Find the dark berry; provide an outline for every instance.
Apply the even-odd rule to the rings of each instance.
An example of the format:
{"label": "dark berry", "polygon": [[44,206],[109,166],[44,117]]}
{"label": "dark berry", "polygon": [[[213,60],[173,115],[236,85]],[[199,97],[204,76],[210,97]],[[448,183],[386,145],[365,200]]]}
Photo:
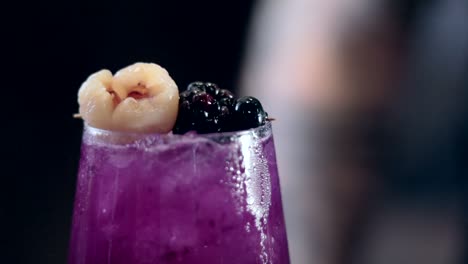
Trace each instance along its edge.
{"label": "dark berry", "polygon": [[216,97],[220,99],[223,98],[234,98],[234,94],[230,91],[225,89],[220,89],[218,92]]}
{"label": "dark berry", "polygon": [[183,100],[185,101],[181,101],[179,108],[180,111],[182,111],[182,113],[189,113],[191,109],[191,106],[189,101],[187,100]]}
{"label": "dark berry", "polygon": [[236,100],[232,98],[223,98],[218,100],[218,104],[221,108],[221,106],[226,106],[231,109],[232,108],[234,108]]}
{"label": "dark berry", "polygon": [[267,116],[259,100],[251,96],[241,97],[241,98],[237,99],[234,108],[234,125],[236,129],[240,130],[254,128],[265,124]]}
{"label": "dark berry", "polygon": [[197,125],[196,125],[195,129],[197,132],[202,134],[207,133],[211,133],[218,132],[218,119],[216,118],[205,118],[207,119],[198,121]]}
{"label": "dark berry", "polygon": [[195,95],[204,92],[204,91],[198,88],[195,87],[189,90],[184,91],[179,94],[180,98],[180,102],[184,100],[188,100],[191,101],[191,98]]}
{"label": "dark berry", "polygon": [[195,131],[199,133],[208,133],[234,131],[252,128],[265,124],[267,115],[259,101],[253,97],[243,97],[236,100],[233,93],[228,90],[218,88],[217,84],[211,83],[194,82],[187,86],[187,90],[180,93],[179,106],[179,112],[173,132],[177,134],[183,134],[189,131]]}
{"label": "dark berry", "polygon": [[205,91],[209,94],[213,96],[216,96],[218,94],[219,90],[220,90],[216,84],[212,83],[205,83],[204,85]]}
{"label": "dark berry", "polygon": [[189,92],[189,95],[192,96],[196,95],[197,94],[202,93],[205,91],[202,89],[198,88],[194,88],[185,92]]}
{"label": "dark berry", "polygon": [[205,91],[204,87],[204,83],[202,82],[196,81],[198,82],[193,82],[188,85],[186,90],[189,91],[196,89],[197,89]]}
{"label": "dark berry", "polygon": [[182,92],[179,95],[180,99],[179,99],[180,101],[178,102],[181,102],[185,100],[191,100],[191,96],[192,96],[190,91],[187,90]]}
{"label": "dark berry", "polygon": [[217,131],[218,121],[217,117],[218,115],[218,105],[215,99],[209,93],[203,92],[193,96],[192,101],[192,118],[195,130],[199,133],[209,133]]}
{"label": "dark berry", "polygon": [[218,117],[218,132],[223,132],[232,131],[232,111],[226,106],[221,106],[220,109]]}
{"label": "dark berry", "polygon": [[191,108],[191,103],[190,101],[186,99],[182,99],[182,96],[180,97],[178,114],[175,126],[174,127],[173,132],[177,134],[182,134],[191,130],[192,130],[190,121],[192,113]]}
{"label": "dark berry", "polygon": [[218,131],[218,120],[217,118],[219,110],[218,103],[212,95],[208,94],[205,90],[206,86],[202,83],[197,82],[189,85],[188,89],[180,94],[178,116],[174,127],[173,132],[177,134],[183,134],[189,131],[196,131],[199,133],[209,133]]}
{"label": "dark berry", "polygon": [[199,133],[206,133],[217,132],[218,121],[217,116],[218,118],[218,114],[217,109],[213,109],[210,111],[206,111],[202,109],[198,108],[193,108],[195,109],[192,109],[191,119],[192,123],[192,130],[194,130],[198,132]]}
{"label": "dark berry", "polygon": [[222,105],[221,107],[220,105],[219,114],[221,116],[227,116],[231,114],[231,110],[228,106],[224,105]]}
{"label": "dark berry", "polygon": [[202,93],[195,94],[192,99],[192,105],[194,109],[210,112],[214,111],[217,108],[215,98],[209,94],[205,92],[200,92]]}
{"label": "dark berry", "polygon": [[234,108],[234,104],[235,100],[231,98],[224,98],[218,101],[218,132],[221,132],[232,131],[232,115]]}

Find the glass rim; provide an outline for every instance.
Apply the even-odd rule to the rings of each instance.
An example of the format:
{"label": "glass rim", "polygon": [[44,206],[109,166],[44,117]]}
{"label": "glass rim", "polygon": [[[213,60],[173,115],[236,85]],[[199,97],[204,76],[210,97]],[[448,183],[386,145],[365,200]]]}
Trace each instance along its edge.
{"label": "glass rim", "polygon": [[[219,143],[227,143],[235,141],[238,138],[245,136],[250,136],[260,138],[264,138],[269,137],[272,133],[272,126],[271,121],[267,121],[264,125],[254,128],[244,130],[225,132],[219,132],[199,134],[194,131],[183,134],[173,134],[172,131],[166,134],[158,133],[144,133],[134,132],[118,131],[93,127],[84,121],[83,134],[89,137],[110,138],[114,139],[125,138],[125,144],[147,138],[157,138],[171,142],[183,139],[200,138],[210,139]],[[120,141],[109,140],[111,141],[104,140],[108,143],[116,143]]]}

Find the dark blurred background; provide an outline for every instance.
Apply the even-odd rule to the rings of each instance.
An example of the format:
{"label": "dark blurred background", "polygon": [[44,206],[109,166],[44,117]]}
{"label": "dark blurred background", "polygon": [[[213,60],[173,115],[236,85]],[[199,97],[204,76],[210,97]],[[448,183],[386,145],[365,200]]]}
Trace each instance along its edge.
{"label": "dark blurred background", "polygon": [[1,216],[5,231],[1,238],[7,246],[2,258],[7,263],[65,263],[67,251],[82,129],[81,121],[71,117],[77,110],[77,90],[88,75],[103,68],[115,71],[137,61],[155,62],[166,68],[182,90],[191,80],[211,81],[240,93],[254,94],[263,101],[270,114],[277,118],[275,133],[292,263],[305,264],[372,263],[467,263],[468,243],[467,139],[468,135],[468,6],[467,0],[349,1],[340,0],[228,1],[138,1],[45,1],[8,3],[2,10],[4,79],[1,108],[4,118],[1,135],[4,139],[2,161],[7,167],[3,174]]}

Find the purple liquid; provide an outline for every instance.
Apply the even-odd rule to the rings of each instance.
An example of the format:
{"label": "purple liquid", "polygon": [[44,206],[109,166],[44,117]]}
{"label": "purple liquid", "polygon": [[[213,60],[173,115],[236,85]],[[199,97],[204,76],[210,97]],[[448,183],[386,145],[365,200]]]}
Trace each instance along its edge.
{"label": "purple liquid", "polygon": [[226,264],[289,263],[288,251],[271,126],[268,124],[261,128],[228,136],[163,136],[153,135],[135,139],[131,135],[108,132],[87,127],[84,132],[81,161],[78,179],[68,264],[149,264],[184,263],[199,264],[221,263]]}

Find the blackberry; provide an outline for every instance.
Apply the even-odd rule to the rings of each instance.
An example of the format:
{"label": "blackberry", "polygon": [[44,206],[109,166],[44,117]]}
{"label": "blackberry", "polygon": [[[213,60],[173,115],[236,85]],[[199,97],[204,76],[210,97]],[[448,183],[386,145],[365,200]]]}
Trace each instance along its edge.
{"label": "blackberry", "polygon": [[206,112],[213,113],[211,112],[215,111],[217,102],[216,101],[211,95],[205,92],[203,92],[193,95],[192,100],[192,107],[195,109],[202,110]]}
{"label": "blackberry", "polygon": [[193,82],[188,85],[186,90],[188,91],[197,90],[197,89],[200,90],[205,91],[204,87],[204,83],[199,81],[195,82]]}
{"label": "blackberry", "polygon": [[227,98],[234,98],[234,94],[230,91],[225,89],[220,89],[217,94],[216,96],[218,99]]}
{"label": "blackberry", "polygon": [[267,114],[264,110],[260,102],[254,97],[243,97],[236,99],[233,93],[228,90],[219,88],[216,84],[212,83],[195,82],[188,85],[187,90],[180,93],[179,108],[178,117],[173,132],[176,134],[183,134],[189,131],[194,131],[201,133],[228,132],[253,128],[266,124]]}
{"label": "blackberry", "polygon": [[254,97],[250,96],[246,96],[240,98],[236,100],[234,108],[234,125],[237,130],[241,130],[253,128],[260,126],[265,124],[267,118],[267,114],[264,110],[259,100]]}
{"label": "blackberry", "polygon": [[218,119],[219,131],[217,132],[224,132],[233,131],[234,129],[232,118],[234,110],[234,104],[235,100],[233,98],[225,97],[227,98],[223,98],[218,101],[218,112],[219,110]]}
{"label": "blackberry", "polygon": [[220,90],[216,84],[212,83],[205,83],[204,86],[205,91],[209,94],[213,96],[216,96]]}
{"label": "blackberry", "polygon": [[187,90],[180,93],[179,106],[179,111],[177,120],[173,130],[174,134],[183,134],[189,131],[195,131],[199,133],[209,133],[221,131],[219,124],[219,118],[220,108],[218,102],[215,97],[219,90],[216,84],[210,83],[195,82],[188,85]]}

